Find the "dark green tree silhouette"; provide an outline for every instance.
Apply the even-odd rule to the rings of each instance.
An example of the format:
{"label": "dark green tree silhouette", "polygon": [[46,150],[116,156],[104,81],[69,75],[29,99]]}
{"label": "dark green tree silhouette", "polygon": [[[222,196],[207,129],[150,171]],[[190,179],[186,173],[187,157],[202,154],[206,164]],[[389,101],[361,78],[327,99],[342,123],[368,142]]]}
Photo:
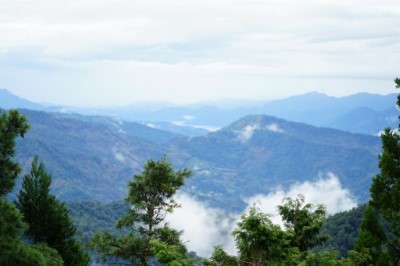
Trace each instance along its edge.
{"label": "dark green tree silhouette", "polygon": [[354,250],[359,253],[366,252],[372,257],[370,263],[372,263],[375,265],[389,265],[388,259],[387,248],[386,249],[387,238],[383,227],[377,217],[374,208],[370,205],[368,205],[365,211],[363,216],[363,220],[360,226],[360,229],[358,237],[356,241]]}
{"label": "dark green tree silhouette", "polygon": [[11,191],[14,187],[16,178],[21,170],[18,164],[12,160],[15,154],[15,142],[17,137],[19,136],[23,137],[30,127],[28,121],[25,116],[21,115],[19,111],[11,109],[8,112],[0,111],[0,197],[3,197]]}
{"label": "dark green tree silhouette", "polygon": [[78,265],[87,265],[89,261],[89,257],[82,249],[79,244],[74,238],[76,228],[69,216],[68,210],[65,204],[59,201],[55,196],[50,193],[50,188],[52,180],[51,174],[47,172],[43,163],[38,164],[38,156],[34,156],[30,173],[24,177],[22,187],[17,196],[16,206],[24,216],[24,220],[29,226],[26,232],[26,236],[34,243],[45,243],[49,246],[57,250],[63,259],[65,265],[77,266]]}
{"label": "dark green tree silhouette", "polygon": [[[400,142],[400,136],[398,130],[393,131],[387,128],[381,136],[382,142],[382,153],[379,157],[379,163],[380,173],[373,178],[372,184],[370,189],[371,195],[371,205],[375,207],[383,218],[390,224],[393,237],[388,240],[388,246],[391,255],[392,263],[396,265],[400,262]],[[396,88],[400,88],[400,78],[395,78]],[[397,98],[397,106],[400,107],[400,93]]]}
{"label": "dark green tree silhouette", "polygon": [[15,152],[15,141],[18,136],[23,137],[29,128],[29,124],[25,116],[21,115],[18,110],[9,110],[8,112],[0,111],[0,265],[9,266],[19,265],[20,266],[29,266],[33,265],[44,266],[48,265],[59,266],[63,264],[62,260],[57,251],[43,244],[32,245],[24,243],[20,238],[23,232],[27,227],[19,210],[11,203],[6,201],[6,196],[13,189],[20,170],[19,166],[13,159]]}

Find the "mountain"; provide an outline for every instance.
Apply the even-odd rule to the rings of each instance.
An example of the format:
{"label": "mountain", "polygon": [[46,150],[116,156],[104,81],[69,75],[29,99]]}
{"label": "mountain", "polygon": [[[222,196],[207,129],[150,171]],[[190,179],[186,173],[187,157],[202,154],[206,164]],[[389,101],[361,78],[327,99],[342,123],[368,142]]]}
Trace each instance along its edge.
{"label": "mountain", "polygon": [[107,126],[104,121],[100,122],[61,116],[43,112],[23,110],[23,114],[27,116],[32,127],[24,139],[18,139],[17,150],[18,160],[25,170],[29,169],[34,154],[38,154],[45,163],[47,167],[53,174],[53,189],[63,200],[90,200],[107,201],[121,199],[125,194],[127,181],[134,172],[138,172],[148,158],[160,158],[164,152],[159,148],[157,143],[138,137],[134,137],[114,128],[115,122],[111,121]]}
{"label": "mountain", "polygon": [[319,128],[300,123],[291,122],[273,117],[261,115],[254,115],[245,117],[218,131],[205,136],[184,140],[176,139],[175,144],[181,153],[187,155],[185,163],[195,170],[195,175],[187,184],[194,186],[193,193],[206,202],[210,198],[221,207],[228,205],[240,206],[242,200],[257,194],[267,194],[278,187],[287,188],[292,184],[310,180],[315,180],[331,172],[339,178],[344,187],[348,188],[359,200],[366,201],[369,197],[369,188],[372,177],[378,172],[377,163],[377,157],[380,150],[380,141],[378,137],[350,133],[328,128]]}
{"label": "mountain", "polygon": [[[274,101],[263,106],[260,111],[263,113],[283,118],[292,121],[296,121],[318,126],[331,127],[357,133],[375,134],[387,127],[391,127],[396,126],[390,118],[396,109],[395,105],[397,94],[390,94],[385,96],[365,93],[360,93],[342,98],[331,97],[324,94],[314,92],[312,93],[290,97],[282,100]],[[374,112],[375,121],[371,121],[370,112]],[[370,126],[362,127],[355,127],[354,123],[361,125],[366,124]],[[367,111],[363,115],[362,111]]]}
{"label": "mountain", "polygon": [[57,106],[43,106],[20,98],[5,90],[0,90],[0,108],[24,108],[36,110],[43,110],[51,112],[76,113],[85,115],[106,116],[116,117],[120,120],[152,125],[156,128],[176,134],[191,136],[199,136],[223,127],[247,115],[256,114],[261,114],[279,117],[287,120],[305,123],[321,127],[329,127],[351,132],[375,135],[387,127],[397,127],[397,119],[393,120],[393,116],[397,116],[397,110],[395,105],[397,94],[381,95],[361,93],[338,98],[315,92],[294,96],[279,100],[269,101],[241,101],[225,100],[178,106],[163,102],[144,102],[124,107],[87,109]]}
{"label": "mountain", "polygon": [[[287,188],[294,183],[309,180],[315,180],[329,172],[338,176],[344,187],[348,188],[360,201],[365,202],[369,196],[368,189],[372,178],[377,172],[377,156],[380,151],[380,138],[359,134],[352,134],[334,129],[320,128],[263,115],[247,116],[218,131],[197,137],[185,137],[136,124],[128,128],[124,122],[102,117],[69,116],[64,114],[53,114],[36,111],[22,110],[31,123],[31,129],[23,140],[19,138],[17,148],[17,159],[27,172],[34,154],[38,154],[53,174],[53,191],[63,200],[85,200],[110,201],[120,199],[126,196],[127,184],[133,174],[140,172],[145,161],[150,158],[159,159],[166,153],[176,168],[189,167],[193,172],[193,177],[189,179],[183,190],[211,206],[239,212],[245,205],[245,199],[256,194],[270,192],[277,187]],[[144,132],[153,132],[154,136]]]}
{"label": "mountain", "polygon": [[23,108],[37,110],[43,110],[44,106],[24,99],[14,95],[6,89],[0,89],[0,107],[5,109],[14,108]]}

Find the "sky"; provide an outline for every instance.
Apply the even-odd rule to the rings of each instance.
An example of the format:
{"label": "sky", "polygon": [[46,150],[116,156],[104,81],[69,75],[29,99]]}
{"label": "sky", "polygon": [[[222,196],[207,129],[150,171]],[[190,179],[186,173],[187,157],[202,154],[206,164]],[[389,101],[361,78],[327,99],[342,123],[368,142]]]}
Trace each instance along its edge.
{"label": "sky", "polygon": [[361,92],[384,94],[395,92],[393,78],[400,76],[400,2],[396,0],[225,0],[73,0],[69,1],[51,0],[0,0],[0,88],[6,88],[15,94],[33,101],[82,107],[117,106],[143,101],[166,101],[180,104],[219,99],[246,99],[261,100],[276,99],[316,91],[338,97]]}

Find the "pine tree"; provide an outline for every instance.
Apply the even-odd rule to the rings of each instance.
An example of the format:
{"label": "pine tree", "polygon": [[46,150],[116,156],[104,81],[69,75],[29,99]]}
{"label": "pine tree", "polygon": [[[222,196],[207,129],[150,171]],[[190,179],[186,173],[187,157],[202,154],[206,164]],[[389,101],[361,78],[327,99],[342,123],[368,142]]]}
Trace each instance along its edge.
{"label": "pine tree", "polygon": [[[164,261],[168,259],[172,261],[179,256],[184,257],[186,252],[181,247],[183,246],[178,237],[174,237],[175,241],[166,241],[163,236],[166,231],[173,232],[166,226],[161,227],[161,223],[164,221],[166,214],[178,206],[173,197],[177,191],[184,183],[185,179],[191,175],[190,171],[186,169],[175,171],[165,156],[162,160],[158,161],[148,160],[141,175],[134,175],[133,180],[129,182],[129,193],[126,200],[132,205],[128,211],[116,224],[117,229],[129,228],[130,232],[117,238],[109,233],[96,233],[91,242],[92,247],[103,255],[103,259],[112,258],[122,258],[130,261],[131,265],[138,265],[147,266],[151,257],[155,256]],[[166,247],[169,251],[165,252]]]}
{"label": "pine tree", "polygon": [[[396,265],[399,263],[400,259],[400,136],[398,130],[394,131],[387,128],[381,136],[382,142],[382,153],[379,157],[379,163],[380,173],[374,177],[370,190],[371,194],[371,205],[375,207],[384,219],[390,224],[393,236],[388,242],[391,255],[392,263]],[[400,88],[400,78],[395,79],[396,88]],[[397,105],[400,109],[400,93],[397,98]]]}
{"label": "pine tree", "polygon": [[356,241],[354,250],[361,253],[366,251],[372,257],[370,262],[376,265],[388,265],[388,257],[386,245],[387,239],[384,229],[377,217],[375,211],[371,205],[368,205],[365,211],[363,216],[363,220],[360,226],[360,230]]}
{"label": "pine tree", "polygon": [[4,112],[0,111],[0,197],[5,197],[14,187],[16,178],[21,170],[18,164],[12,160],[15,154],[15,141],[18,136],[24,137],[29,128],[29,124],[25,116],[23,116],[16,110],[9,110],[8,112]]}
{"label": "pine tree", "polygon": [[15,141],[18,136],[23,137],[29,128],[29,124],[25,116],[23,116],[16,110],[10,110],[6,112],[0,111],[0,265],[9,266],[29,266],[33,265],[42,266],[61,266],[63,262],[57,251],[43,244],[39,244],[35,245],[27,244],[21,241],[20,236],[27,227],[19,210],[11,203],[6,201],[6,196],[14,187],[16,179],[20,171],[20,167],[13,159],[15,152]]}
{"label": "pine tree", "polygon": [[25,221],[29,226],[26,232],[27,237],[34,243],[45,243],[58,251],[64,261],[64,265],[88,265],[88,256],[81,248],[74,238],[76,228],[69,216],[68,210],[65,204],[59,201],[54,195],[50,194],[51,176],[45,169],[44,163],[38,163],[38,156],[34,156],[30,173],[24,177],[22,187],[17,196],[16,205],[23,215]]}

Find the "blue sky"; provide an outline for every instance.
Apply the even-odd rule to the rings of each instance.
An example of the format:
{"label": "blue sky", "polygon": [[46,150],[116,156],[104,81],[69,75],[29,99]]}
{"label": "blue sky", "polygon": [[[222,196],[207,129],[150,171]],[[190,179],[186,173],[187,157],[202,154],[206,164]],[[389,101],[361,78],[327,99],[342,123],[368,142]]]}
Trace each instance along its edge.
{"label": "blue sky", "polygon": [[77,106],[113,106],[151,100],[187,103],[224,98],[247,99],[275,99],[316,90],[337,97],[363,91],[384,94],[395,92],[393,79],[400,75],[400,2],[396,0],[350,0],[346,1],[316,0],[180,0],[163,1],[159,0],[73,0],[69,1],[49,0],[1,0],[0,17],[0,88],[7,88],[15,94],[35,101]]}

